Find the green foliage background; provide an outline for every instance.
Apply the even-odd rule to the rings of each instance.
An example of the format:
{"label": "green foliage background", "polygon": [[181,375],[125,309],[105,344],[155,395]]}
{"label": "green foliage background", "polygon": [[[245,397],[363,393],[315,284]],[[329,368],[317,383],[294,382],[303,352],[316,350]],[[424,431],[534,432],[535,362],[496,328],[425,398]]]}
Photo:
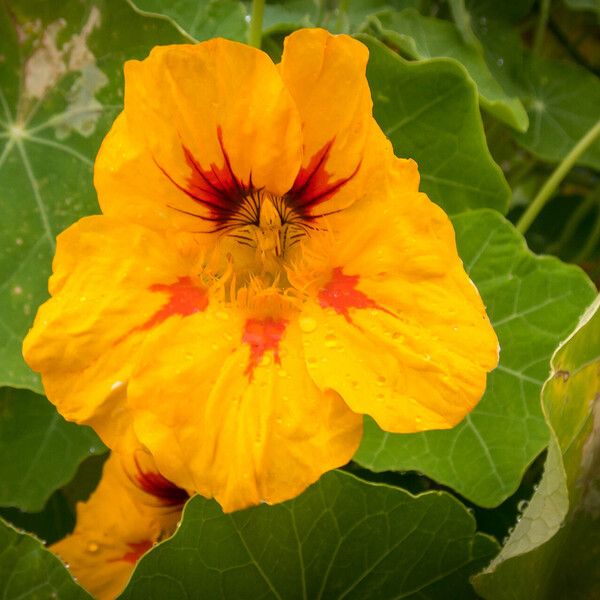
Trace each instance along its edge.
{"label": "green foliage background", "polygon": [[[456,429],[401,436],[384,432],[367,418],[363,442],[350,466],[326,475],[299,498],[275,507],[260,506],[225,517],[215,503],[196,496],[187,504],[178,532],[142,558],[121,598],[468,598],[511,599],[591,598],[600,596],[600,408],[600,319],[595,282],[600,281],[600,136],[592,138],[600,119],[600,0],[292,0],[266,2],[261,47],[278,61],[284,36],[297,28],[317,26],[357,36],[371,50],[368,71],[376,118],[400,156],[414,158],[419,164],[423,189],[453,217],[461,259],[482,294],[502,346],[500,365],[490,376],[485,397]],[[237,0],[65,0],[0,0],[0,284],[0,595],[4,598],[89,598],[40,540],[53,543],[73,529],[76,502],[89,496],[98,480],[107,451],[92,430],[65,422],[44,397],[38,377],[24,364],[19,347],[40,303],[44,301],[56,235],[80,217],[98,212],[92,181],[93,161],[101,141],[122,106],[122,61],[145,56],[156,44],[191,43],[218,36],[246,42],[252,6]],[[77,43],[84,56],[64,70],[40,58],[50,43],[68,58]],[[529,228],[520,217],[539,197],[547,200]],[[587,133],[589,140],[581,153],[576,145]],[[557,167],[565,177],[551,177]]]}

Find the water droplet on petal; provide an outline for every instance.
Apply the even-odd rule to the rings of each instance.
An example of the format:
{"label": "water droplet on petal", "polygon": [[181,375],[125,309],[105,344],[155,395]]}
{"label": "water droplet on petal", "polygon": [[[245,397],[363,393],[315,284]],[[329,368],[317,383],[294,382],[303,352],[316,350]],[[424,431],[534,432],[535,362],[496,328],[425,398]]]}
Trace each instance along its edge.
{"label": "water droplet on petal", "polygon": [[335,348],[339,346],[338,340],[335,335],[335,334],[332,333],[328,333],[325,337],[325,347],[330,348]]}
{"label": "water droplet on petal", "polygon": [[316,320],[310,317],[304,317],[299,320],[299,325],[301,330],[305,333],[309,333],[313,332],[316,328],[317,324]]}
{"label": "water droplet on petal", "polygon": [[376,381],[378,386],[384,386],[387,381],[387,379],[383,376],[378,376]]}
{"label": "water droplet on petal", "polygon": [[94,542],[91,542],[87,545],[86,550],[91,553],[95,553],[99,550],[99,546],[98,544]]}

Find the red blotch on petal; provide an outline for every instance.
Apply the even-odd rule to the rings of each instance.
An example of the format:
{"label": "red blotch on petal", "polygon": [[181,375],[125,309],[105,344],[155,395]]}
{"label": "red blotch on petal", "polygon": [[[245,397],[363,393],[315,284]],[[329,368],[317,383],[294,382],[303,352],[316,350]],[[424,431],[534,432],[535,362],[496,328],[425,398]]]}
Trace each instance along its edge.
{"label": "red blotch on petal", "polygon": [[176,283],[168,284],[152,284],[149,289],[154,292],[162,292],[168,294],[169,298],[162,308],[155,313],[148,321],[136,329],[139,330],[147,330],[161,323],[171,316],[175,315],[184,316],[188,316],[198,312],[204,311],[208,305],[208,296],[205,290],[195,285],[189,277],[180,277]]}
{"label": "red blotch on petal", "polygon": [[331,176],[324,168],[335,140],[331,140],[322,147],[311,159],[308,165],[299,171],[291,189],[286,195],[286,201],[297,213],[308,219],[325,216],[311,213],[314,207],[328,200],[355,176],[360,166],[360,162],[350,176],[330,182]]}
{"label": "red blotch on petal", "polygon": [[341,267],[335,267],[332,272],[330,280],[323,289],[319,291],[318,297],[319,303],[322,308],[332,308],[339,314],[343,315],[346,321],[353,323],[349,313],[350,308],[365,309],[370,308],[380,310],[394,316],[391,312],[380,306],[365,294],[356,288],[360,280],[360,275],[348,275],[344,274]]}
{"label": "red blotch on petal", "polygon": [[110,559],[106,562],[113,562],[124,561],[129,563],[134,564],[138,561],[140,557],[152,547],[153,543],[149,540],[145,540],[141,542],[126,543],[131,551],[124,554],[121,557],[113,559]]}
{"label": "red blotch on petal", "polygon": [[252,380],[254,370],[258,365],[266,351],[273,351],[275,362],[280,364],[279,349],[279,345],[287,324],[287,320],[276,320],[268,318],[263,320],[257,319],[250,319],[246,321],[243,334],[242,341],[250,346],[250,357],[248,365],[244,373],[248,376],[249,381]]}
{"label": "red blotch on petal", "polygon": [[144,472],[135,458],[136,465],[138,472],[135,478],[134,483],[144,491],[157,499],[162,506],[173,507],[182,505],[188,500],[189,496],[186,490],[180,488],[157,472],[149,471]]}

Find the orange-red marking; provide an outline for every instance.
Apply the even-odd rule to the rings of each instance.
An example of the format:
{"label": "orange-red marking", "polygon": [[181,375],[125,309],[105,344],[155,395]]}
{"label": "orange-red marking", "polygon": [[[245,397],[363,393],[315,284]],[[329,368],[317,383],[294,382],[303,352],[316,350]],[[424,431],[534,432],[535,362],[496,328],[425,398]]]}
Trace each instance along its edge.
{"label": "orange-red marking", "polygon": [[124,561],[133,564],[135,564],[143,554],[151,548],[153,544],[151,540],[145,540],[141,542],[126,543],[131,550],[130,552],[127,552],[120,557],[115,559],[110,559],[106,562],[113,562]]}
{"label": "orange-red marking", "polygon": [[350,308],[366,309],[369,308],[380,310],[394,316],[390,311],[380,306],[365,294],[355,288],[360,280],[360,275],[348,275],[344,274],[341,267],[335,267],[332,272],[331,279],[318,294],[319,303],[322,308],[332,308],[339,314],[343,315],[346,321],[353,323],[349,313]]}
{"label": "orange-red marking", "polygon": [[248,365],[244,372],[248,377],[249,381],[252,381],[254,370],[258,365],[266,351],[273,351],[275,363],[280,364],[279,349],[279,345],[287,324],[287,320],[276,320],[268,318],[263,320],[257,319],[248,319],[245,324],[242,340],[250,346],[250,357]]}
{"label": "orange-red marking", "polygon": [[149,289],[154,292],[162,292],[167,293],[169,297],[166,303],[145,323],[136,329],[147,330],[161,323],[171,316],[175,315],[186,316],[203,311],[208,307],[208,296],[205,290],[195,285],[189,277],[180,277],[176,283],[168,284],[157,284],[151,285]]}

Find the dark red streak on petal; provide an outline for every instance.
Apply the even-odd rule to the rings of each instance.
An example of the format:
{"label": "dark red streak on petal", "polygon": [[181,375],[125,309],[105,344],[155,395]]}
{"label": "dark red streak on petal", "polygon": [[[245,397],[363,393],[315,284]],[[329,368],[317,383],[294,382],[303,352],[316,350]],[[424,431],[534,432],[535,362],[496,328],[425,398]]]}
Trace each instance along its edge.
{"label": "dark red streak on petal", "polygon": [[258,365],[266,351],[274,351],[274,359],[277,364],[281,364],[279,353],[279,345],[287,324],[287,320],[276,320],[268,318],[263,320],[255,319],[246,320],[242,341],[250,346],[250,357],[248,365],[244,372],[248,377],[249,381],[252,381],[254,370]]}
{"label": "dark red streak on petal", "polygon": [[135,478],[134,483],[144,491],[157,499],[161,505],[169,507],[179,506],[185,503],[189,498],[189,494],[184,489],[180,488],[157,472],[149,471],[144,472],[140,466],[136,457],[135,461],[138,472]]}
{"label": "dark red streak on petal", "polygon": [[135,330],[147,330],[161,323],[171,316],[176,315],[185,317],[195,313],[204,311],[208,305],[208,296],[205,290],[195,285],[189,277],[180,277],[176,283],[168,284],[153,284],[149,289],[153,292],[162,292],[168,294],[169,298],[162,308],[157,311],[148,321]]}
{"label": "dark red streak on petal", "polygon": [[349,313],[350,308],[365,309],[370,308],[380,310],[389,314],[395,316],[392,312],[380,306],[365,294],[356,288],[360,280],[360,275],[348,275],[344,274],[341,267],[335,267],[332,272],[331,279],[322,290],[319,291],[318,296],[319,303],[322,308],[332,308],[339,314],[343,315],[347,322],[353,323]]}
{"label": "dark red streak on petal", "polygon": [[208,210],[208,215],[197,214],[190,211],[181,210],[179,211],[223,226],[241,207],[246,197],[254,191],[251,179],[247,184],[238,179],[233,170],[230,159],[225,149],[223,141],[222,130],[218,126],[217,135],[224,162],[223,167],[218,167],[213,162],[208,169],[203,169],[191,151],[182,142],[182,148],[186,164],[190,168],[190,173],[184,184],[179,182],[170,174],[154,159],[156,165],[172,184],[196,203],[201,205]]}
{"label": "dark red streak on petal", "polygon": [[153,545],[152,541],[148,540],[140,542],[128,543],[127,546],[132,550],[124,554],[120,558],[110,559],[106,562],[117,562],[122,561],[127,562],[131,564],[135,564],[143,554],[149,550]]}
{"label": "dark red streak on petal", "polygon": [[335,140],[331,140],[320,149],[311,159],[307,167],[301,169],[298,174],[291,189],[285,196],[287,203],[299,214],[305,218],[312,219],[326,215],[320,215],[311,213],[314,207],[328,200],[356,175],[360,167],[360,162],[356,167],[354,171],[347,177],[330,182],[331,175],[324,168]]}

